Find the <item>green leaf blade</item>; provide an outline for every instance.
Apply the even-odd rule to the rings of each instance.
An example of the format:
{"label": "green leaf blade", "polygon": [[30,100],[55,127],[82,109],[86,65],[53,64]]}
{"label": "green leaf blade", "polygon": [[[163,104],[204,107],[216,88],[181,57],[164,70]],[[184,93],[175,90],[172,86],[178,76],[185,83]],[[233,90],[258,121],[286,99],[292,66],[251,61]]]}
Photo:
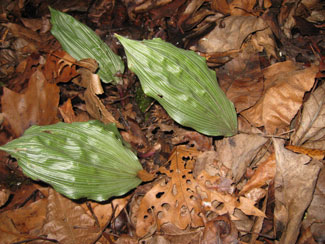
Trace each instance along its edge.
{"label": "green leaf blade", "polygon": [[70,198],[76,199],[85,197],[92,200],[101,201],[106,200],[111,197],[123,195],[140,184],[141,180],[137,176],[137,172],[143,169],[134,153],[123,145],[123,142],[114,124],[105,125],[97,121],[90,121],[88,122],[78,122],[70,124],[60,123],[54,125],[44,126],[33,126],[27,130],[23,136],[0,147],[0,149],[9,153],[18,160],[20,166],[25,174],[35,180],[40,180],[50,184],[59,192]]}
{"label": "green leaf blade", "polygon": [[116,83],[121,83],[122,81],[120,77],[114,76],[118,73],[124,73],[124,65],[120,57],[113,52],[97,35],[97,34],[88,27],[75,19],[71,16],[51,8],[50,7],[52,28],[51,31],[52,35],[59,41],[63,49],[73,57],[78,60],[89,58],[93,58],[98,62],[99,66],[98,74],[105,84],[113,81]]}
{"label": "green leaf blade", "polygon": [[221,135],[228,136],[234,135],[237,131],[237,118],[234,106],[220,88],[217,82],[215,72],[208,68],[203,57],[201,57],[194,52],[177,48],[171,44],[158,39],[138,41],[130,40],[121,36],[116,35],[124,47],[126,52],[129,68],[139,77],[144,93],[158,101],[175,121],[184,126],[190,127],[206,135],[217,136]]}

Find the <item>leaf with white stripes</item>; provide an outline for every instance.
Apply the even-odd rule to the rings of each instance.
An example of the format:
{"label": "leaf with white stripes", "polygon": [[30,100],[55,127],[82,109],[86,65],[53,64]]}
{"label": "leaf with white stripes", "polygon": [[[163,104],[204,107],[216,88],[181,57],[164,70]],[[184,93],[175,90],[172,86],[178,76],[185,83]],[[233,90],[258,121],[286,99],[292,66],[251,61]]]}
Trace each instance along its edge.
{"label": "leaf with white stripes", "polygon": [[55,190],[72,199],[86,198],[98,201],[102,201],[114,196],[119,196],[124,194],[136,187],[141,183],[141,179],[137,176],[142,167],[136,156],[130,149],[126,147],[115,125],[111,124],[106,125],[98,121],[89,121],[87,122],[77,122],[69,124],[61,122],[53,125],[41,126],[33,126],[26,130],[23,136],[12,141],[3,146],[0,146],[0,149],[9,153],[15,158],[25,174],[35,180],[40,180],[52,185]]}
{"label": "leaf with white stripes", "polygon": [[122,44],[126,52],[128,63],[128,67],[138,76],[145,94],[157,100],[175,121],[184,126],[190,127],[204,134],[214,136],[233,136],[237,131],[237,118],[235,109],[233,104],[226,96],[219,86],[217,81],[215,72],[207,67],[205,59],[194,52],[178,48],[158,38],[151,40],[135,41],[116,35],[119,40]]}
{"label": "leaf with white stripes", "polygon": [[60,43],[63,49],[73,57],[78,60],[89,58],[95,59],[99,65],[99,69],[98,74],[104,83],[110,83],[112,80],[116,83],[121,83],[122,79],[115,74],[123,74],[124,70],[124,65],[120,57],[111,50],[106,43],[102,41],[96,33],[87,26],[69,15],[56,10],[52,8],[49,8],[51,13],[51,21],[52,27],[51,32]]}

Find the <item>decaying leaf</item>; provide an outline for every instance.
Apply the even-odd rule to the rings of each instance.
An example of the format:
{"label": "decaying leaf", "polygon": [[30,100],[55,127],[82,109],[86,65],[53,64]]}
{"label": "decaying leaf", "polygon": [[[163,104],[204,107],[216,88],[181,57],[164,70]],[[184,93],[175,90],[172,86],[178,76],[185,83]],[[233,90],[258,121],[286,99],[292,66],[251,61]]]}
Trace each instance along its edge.
{"label": "decaying leaf", "polygon": [[302,154],[299,155],[284,148],[282,139],[273,139],[274,149],[275,147],[276,165],[275,188],[275,220],[276,232],[281,236],[278,236],[280,244],[291,243],[295,243],[298,237],[301,220],[306,209],[311,202],[318,175],[321,165],[317,160],[311,160],[311,158]]}
{"label": "decaying leaf", "polygon": [[313,142],[317,142],[317,141],[325,136],[325,82],[313,92],[311,93],[309,98],[304,104],[301,121],[298,126],[298,127],[292,136],[292,145],[301,145],[307,141]]}
{"label": "decaying leaf", "polygon": [[[164,224],[171,224],[182,230],[188,227],[197,227],[203,225],[203,220],[199,215],[203,212],[211,210],[220,215],[228,213],[231,217],[233,215],[235,208],[241,209],[245,213],[249,215],[265,216],[263,212],[256,208],[253,201],[242,197],[239,202],[237,197],[224,192],[219,191],[212,185],[220,178],[217,176],[211,176],[203,172],[195,179],[193,175],[193,165],[199,152],[194,149],[188,148],[184,146],[178,146],[173,151],[168,162],[169,166],[161,167],[159,171],[166,176],[157,181],[153,188],[147,192],[141,202],[138,212],[136,230],[138,236],[143,236],[148,233],[149,229],[155,227],[159,231]],[[218,204],[223,204],[222,209]]]}
{"label": "decaying leaf", "polygon": [[49,193],[46,218],[46,221],[42,229],[42,233],[47,236],[47,238],[56,240],[63,244],[87,243],[91,243],[95,241],[100,231],[99,227],[95,226],[95,220],[89,216],[81,206],[73,201],[62,196],[58,193],[51,189],[50,188]]}
{"label": "decaying leaf", "polygon": [[54,84],[48,83],[44,75],[40,69],[37,69],[31,77],[28,84],[28,87],[25,93],[21,94],[16,93],[4,87],[4,93],[1,100],[4,117],[10,126],[10,128],[15,137],[21,136],[26,129],[32,125],[46,125],[58,122],[57,113],[57,109],[59,102],[59,88]]}
{"label": "decaying leaf", "polygon": [[309,91],[312,87],[315,81],[315,76],[318,71],[318,67],[314,65],[308,68],[303,68],[291,61],[287,61],[285,62],[277,63],[270,66],[263,71],[265,79],[265,88],[264,95],[255,106],[241,113],[241,114],[257,127],[264,126],[267,132],[272,134],[279,130],[283,129],[288,126],[295,115],[301,106],[303,97],[306,91]]}
{"label": "decaying leaf", "polygon": [[240,134],[230,138],[225,138],[222,140],[216,142],[216,146],[218,155],[217,160],[223,163],[227,168],[231,169],[234,181],[238,182],[244,174],[248,165],[251,163],[256,154],[265,143],[266,143],[267,139],[263,137],[255,135]]}
{"label": "decaying leaf", "polygon": [[323,150],[312,149],[310,148],[295,146],[291,145],[287,145],[286,148],[294,152],[304,154],[314,159],[320,160],[324,159],[325,155],[325,151]]}
{"label": "decaying leaf", "polygon": [[61,116],[62,116],[65,123],[80,122],[84,122],[89,121],[89,117],[87,113],[84,113],[77,115],[75,113],[72,106],[71,99],[68,99],[63,105],[59,107],[59,109]]}
{"label": "decaying leaf", "polygon": [[251,190],[262,186],[266,184],[275,177],[276,167],[275,160],[275,156],[273,153],[268,159],[260,164],[256,170],[253,175],[248,181],[238,195],[242,195]]}

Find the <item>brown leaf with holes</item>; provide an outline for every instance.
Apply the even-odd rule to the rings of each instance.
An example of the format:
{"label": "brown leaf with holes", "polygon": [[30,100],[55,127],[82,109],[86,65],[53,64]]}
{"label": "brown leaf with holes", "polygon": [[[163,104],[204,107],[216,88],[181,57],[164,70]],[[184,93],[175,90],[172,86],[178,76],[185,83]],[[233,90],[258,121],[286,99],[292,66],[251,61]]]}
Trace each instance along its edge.
{"label": "brown leaf with holes", "polygon": [[272,154],[268,159],[260,164],[256,170],[253,175],[248,181],[240,192],[239,195],[243,195],[251,190],[255,188],[261,187],[268,183],[270,180],[274,179],[276,171],[275,156],[275,154]]}
{"label": "brown leaf with holes", "polygon": [[167,168],[163,167],[160,170],[161,173],[166,174],[167,178],[161,178],[153,188],[148,192],[146,194],[142,200],[138,212],[136,230],[137,235],[141,237],[148,233],[151,226],[156,225],[158,232],[164,223],[173,223],[177,228],[184,229],[189,226],[197,227],[203,225],[202,219],[198,215],[201,210],[200,202],[194,197],[196,184],[192,174],[191,168],[195,157],[200,153],[194,149],[188,149],[184,146],[177,146],[174,150],[169,159]]}
{"label": "brown leaf with holes", "polygon": [[299,122],[298,127],[292,136],[292,144],[299,146],[306,142],[316,142],[321,139],[325,138],[325,82],[313,92],[310,95],[308,99],[304,104],[300,124]]}
{"label": "brown leaf with holes", "polygon": [[241,113],[248,120],[257,127],[264,126],[268,133],[273,134],[280,130],[285,129],[289,124],[301,106],[303,97],[306,91],[310,90],[314,84],[316,74],[318,71],[318,66],[312,66],[308,68],[304,68],[290,61],[277,63],[270,66],[263,71],[265,80],[265,89],[263,97],[258,102],[255,106]]}
{"label": "brown leaf with holes", "polygon": [[77,61],[67,53],[65,51],[59,50],[49,54],[46,60],[46,62],[43,68],[43,72],[47,80],[53,83],[63,82],[67,82],[71,80],[78,75],[77,71],[76,70],[76,65],[75,65]]}
{"label": "brown leaf with holes", "polygon": [[254,202],[248,199],[241,197],[240,202],[236,196],[224,192],[220,192],[213,186],[221,178],[217,176],[210,176],[204,171],[195,179],[193,175],[193,167],[196,159],[199,154],[197,150],[183,146],[177,146],[174,150],[170,157],[166,167],[161,167],[159,171],[167,176],[159,179],[152,189],[146,193],[140,204],[137,217],[136,234],[141,237],[147,234],[149,230],[155,228],[160,231],[164,224],[171,224],[182,230],[188,227],[198,227],[203,225],[203,219],[199,216],[200,213],[212,210],[220,215],[227,213],[233,215],[235,208],[241,209],[245,214],[265,217],[265,214],[255,207]]}
{"label": "brown leaf with holes", "polygon": [[19,94],[4,87],[3,94],[1,101],[2,103],[2,109],[5,120],[15,137],[18,137],[22,135],[24,131],[32,125],[46,125],[58,122],[57,113],[57,109],[59,102],[59,88],[54,84],[48,83],[45,77],[40,69],[37,69],[31,77],[28,84],[28,87],[25,93]]}

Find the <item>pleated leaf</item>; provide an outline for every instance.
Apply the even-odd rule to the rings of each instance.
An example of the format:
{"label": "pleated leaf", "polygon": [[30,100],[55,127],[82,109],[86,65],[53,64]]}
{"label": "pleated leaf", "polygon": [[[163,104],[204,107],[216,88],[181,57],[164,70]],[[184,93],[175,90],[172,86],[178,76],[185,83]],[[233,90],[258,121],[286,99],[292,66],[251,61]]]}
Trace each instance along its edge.
{"label": "pleated leaf", "polygon": [[120,57],[113,52],[108,46],[108,45],[101,40],[97,34],[88,27],[71,16],[49,7],[51,14],[51,22],[52,26],[51,33],[60,43],[63,49],[73,57],[78,60],[89,58],[95,59],[99,65],[99,69],[98,74],[104,83],[110,83],[112,80],[116,83],[121,83],[122,81],[120,77],[116,76],[117,73],[124,73],[124,65]]}
{"label": "pleated leaf", "polygon": [[120,196],[139,185],[141,181],[137,176],[137,172],[143,169],[134,153],[129,148],[125,146],[115,124],[105,125],[98,121],[90,121],[88,122],[76,122],[71,124],[61,123],[45,126],[33,126],[26,130],[23,136],[8,143],[0,148],[9,153],[16,159],[25,174],[35,180],[41,180],[53,186],[55,190],[72,199],[86,198],[98,201],[102,201],[114,196]]}
{"label": "pleated leaf", "polygon": [[124,47],[127,56],[128,66],[139,78],[143,90],[146,95],[152,97],[158,101],[175,121],[184,126],[190,127],[204,134],[214,136],[230,136],[235,134],[237,130],[237,121],[236,112],[233,103],[226,96],[218,85],[215,72],[209,69],[206,64],[205,59],[194,52],[178,48],[158,38],[151,40],[135,41],[116,35]]}

